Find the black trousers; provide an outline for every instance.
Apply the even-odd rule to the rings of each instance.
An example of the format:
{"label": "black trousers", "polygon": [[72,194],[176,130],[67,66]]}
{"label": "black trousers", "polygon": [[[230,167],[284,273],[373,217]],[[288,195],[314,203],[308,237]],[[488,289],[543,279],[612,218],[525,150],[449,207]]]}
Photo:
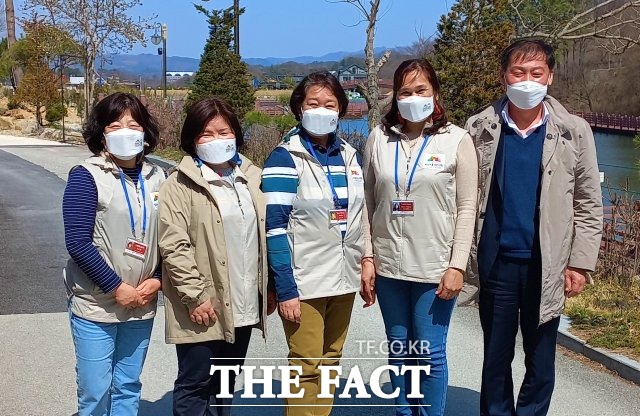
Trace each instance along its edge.
{"label": "black trousers", "polygon": [[[555,381],[555,360],[557,333],[559,322],[558,317],[538,327],[541,292],[541,267],[539,259],[529,260],[513,259],[502,256],[498,256],[488,276],[481,276],[481,285],[479,310],[484,336],[484,356],[480,405],[481,409],[481,416],[546,416],[549,408]],[[517,403],[514,403],[514,390],[511,365],[514,357],[518,323],[522,333],[526,373],[518,395]]]}
{"label": "black trousers", "polygon": [[[173,416],[230,416],[232,399],[220,399],[215,397],[220,391],[221,387],[220,372],[216,371],[212,377],[210,373],[211,365],[243,365],[247,352],[251,334],[251,327],[241,327],[235,329],[235,343],[231,344],[221,340],[187,344],[177,344],[176,349],[178,361],[178,374],[174,385],[173,398]],[[233,394],[236,376],[232,371],[229,382],[229,391]]]}

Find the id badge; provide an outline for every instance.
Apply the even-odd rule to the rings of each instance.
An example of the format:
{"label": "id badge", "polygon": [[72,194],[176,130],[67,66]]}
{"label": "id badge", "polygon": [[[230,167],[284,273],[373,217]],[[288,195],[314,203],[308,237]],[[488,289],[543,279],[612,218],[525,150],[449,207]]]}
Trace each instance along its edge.
{"label": "id badge", "polygon": [[128,238],[125,246],[124,253],[125,254],[141,260],[144,260],[146,257],[147,248],[148,248],[147,244],[132,238]]}
{"label": "id badge", "polygon": [[348,218],[347,209],[333,209],[329,211],[329,215],[330,225],[339,225],[346,224]]}
{"label": "id badge", "polygon": [[414,216],[414,200],[392,200],[392,215],[401,216]]}

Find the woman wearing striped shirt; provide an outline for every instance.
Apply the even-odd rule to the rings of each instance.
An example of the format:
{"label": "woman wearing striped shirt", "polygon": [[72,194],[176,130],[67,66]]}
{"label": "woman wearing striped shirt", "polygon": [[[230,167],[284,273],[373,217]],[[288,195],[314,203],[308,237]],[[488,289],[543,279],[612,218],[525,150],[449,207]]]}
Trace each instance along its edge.
{"label": "woman wearing striped shirt", "polygon": [[300,124],[289,132],[265,162],[262,178],[262,187],[267,199],[266,223],[268,262],[274,278],[279,308],[289,349],[289,365],[302,367],[299,388],[304,388],[304,397],[297,399],[287,399],[286,415],[329,415],[334,398],[319,399],[319,365],[338,365],[350,320],[354,296],[360,289],[361,260],[365,254],[362,226],[364,199],[364,183],[360,159],[355,150],[335,134],[338,119],[346,113],[348,101],[337,79],[329,73],[313,73],[303,79],[291,94],[290,107]]}
{"label": "woman wearing striped shirt", "polygon": [[149,343],[156,307],[156,295],[161,286],[157,237],[157,194],[165,176],[162,170],[143,157],[152,151],[158,142],[159,132],[157,123],[138,99],[130,94],[116,93],[105,98],[95,106],[85,125],[83,136],[94,155],[70,171],[63,199],[63,214],[66,246],[70,256],[64,271],[64,281],[67,289],[70,321],[76,356],[78,416],[115,414],[120,415],[137,415],[141,388],[140,375]]}

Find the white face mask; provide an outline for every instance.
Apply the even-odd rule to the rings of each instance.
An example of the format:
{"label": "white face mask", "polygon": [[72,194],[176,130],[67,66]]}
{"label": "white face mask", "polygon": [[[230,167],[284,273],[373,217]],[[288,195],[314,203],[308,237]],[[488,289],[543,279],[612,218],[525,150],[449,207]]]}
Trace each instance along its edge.
{"label": "white face mask", "polygon": [[127,128],[122,128],[105,134],[106,150],[115,157],[122,160],[131,160],[144,151],[144,132]]}
{"label": "white face mask", "polygon": [[338,112],[322,107],[305,110],[302,114],[302,125],[307,132],[313,135],[320,136],[327,134],[332,133],[337,129],[338,117],[339,116]]}
{"label": "white face mask", "polygon": [[523,81],[508,85],[507,83],[507,91],[506,93],[510,101],[518,108],[527,110],[537,107],[543,100],[547,93],[547,86],[534,81]]}
{"label": "white face mask", "polygon": [[411,96],[397,101],[399,113],[406,120],[412,122],[421,122],[427,119],[434,111],[434,97]]}
{"label": "white face mask", "polygon": [[230,160],[237,154],[236,139],[232,137],[233,138],[215,139],[205,143],[196,145],[196,152],[198,157],[204,162],[214,164],[221,164]]}

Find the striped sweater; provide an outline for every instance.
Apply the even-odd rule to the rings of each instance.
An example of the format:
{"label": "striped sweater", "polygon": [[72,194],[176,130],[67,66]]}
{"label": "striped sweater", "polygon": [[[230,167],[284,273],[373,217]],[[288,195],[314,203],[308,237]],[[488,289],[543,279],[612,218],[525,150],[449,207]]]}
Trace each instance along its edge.
{"label": "striped sweater", "polygon": [[[93,244],[93,239],[96,214],[98,203],[98,195],[95,182],[88,170],[80,165],[70,172],[64,193],[62,207],[66,247],[71,257],[85,274],[105,293],[111,292],[119,286],[122,280],[102,257]],[[132,168],[122,170],[137,185],[139,168]],[[155,269],[154,277],[161,279],[161,266]]]}
{"label": "striped sweater", "polygon": [[[265,162],[262,177],[262,190],[265,194],[267,202],[266,215],[267,249],[269,266],[274,278],[278,300],[282,302],[298,297],[298,291],[293,272],[291,255],[288,243],[287,230],[289,219],[298,190],[298,173],[292,156],[285,148],[277,147],[270,155]],[[320,164],[324,167],[325,174],[330,170],[335,191],[338,198],[336,202],[337,208],[348,209],[347,179],[345,173],[345,162],[340,151],[342,140],[332,134],[327,148],[314,144],[311,152],[311,143],[301,130],[302,143],[309,152],[316,155]],[[346,225],[340,225],[343,236],[346,230]]]}

